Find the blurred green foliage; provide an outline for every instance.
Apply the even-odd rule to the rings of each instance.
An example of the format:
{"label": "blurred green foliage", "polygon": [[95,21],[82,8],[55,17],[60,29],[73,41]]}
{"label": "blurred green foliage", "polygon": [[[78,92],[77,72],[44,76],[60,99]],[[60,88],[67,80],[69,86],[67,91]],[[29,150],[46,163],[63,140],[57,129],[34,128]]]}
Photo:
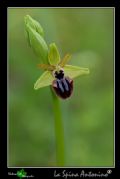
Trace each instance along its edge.
{"label": "blurred green foliage", "polygon": [[8,8],[8,68],[9,82],[8,99],[9,107],[8,130],[8,166],[56,166],[54,126],[54,119],[52,109],[52,99],[50,91],[48,87],[35,91],[33,88],[34,83],[43,72],[37,68],[37,65],[40,61],[29,47],[25,38],[24,27],[24,16],[28,14],[35,19],[40,22],[45,32],[45,39],[48,43],[55,42],[59,49],[62,57],[68,52],[72,54],[71,64],[90,68],[90,75],[81,77],[74,80],[74,91],[72,97],[66,101],[61,100],[61,105],[64,125],[65,135],[66,157],[66,166],[96,166],[114,166],[114,85],[113,71],[114,63],[114,39],[113,35],[114,31],[114,14],[113,9],[75,9],[57,8],[51,9],[39,8]]}

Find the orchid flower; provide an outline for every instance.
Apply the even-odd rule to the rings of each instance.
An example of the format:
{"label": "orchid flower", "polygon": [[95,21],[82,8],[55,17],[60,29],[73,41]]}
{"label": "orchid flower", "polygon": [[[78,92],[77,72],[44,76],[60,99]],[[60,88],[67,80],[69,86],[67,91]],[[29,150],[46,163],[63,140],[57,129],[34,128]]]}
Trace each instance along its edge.
{"label": "orchid flower", "polygon": [[25,17],[25,25],[28,42],[30,46],[31,46],[35,53],[39,58],[41,58],[44,63],[39,64],[38,67],[44,70],[45,70],[35,83],[34,85],[34,89],[36,90],[40,88],[52,85],[54,80],[56,79],[55,76],[55,72],[58,72],[62,69],[64,73],[64,77],[68,77],[73,80],[76,77],[84,75],[89,74],[89,70],[90,69],[77,66],[69,65],[67,64],[71,57],[71,55],[70,54],[66,54],[61,60],[59,52],[55,43],[51,43],[49,46],[49,49],[44,39],[44,34],[43,29],[39,23],[28,15],[26,16]]}

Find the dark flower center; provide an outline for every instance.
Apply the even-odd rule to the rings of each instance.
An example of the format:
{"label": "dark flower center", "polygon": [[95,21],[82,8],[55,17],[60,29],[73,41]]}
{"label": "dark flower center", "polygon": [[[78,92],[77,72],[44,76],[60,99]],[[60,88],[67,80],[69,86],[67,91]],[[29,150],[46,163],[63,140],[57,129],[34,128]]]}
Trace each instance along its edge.
{"label": "dark flower center", "polygon": [[56,71],[55,74],[55,78],[60,79],[58,80],[63,79],[64,75],[64,71],[62,70],[58,71],[60,72]]}

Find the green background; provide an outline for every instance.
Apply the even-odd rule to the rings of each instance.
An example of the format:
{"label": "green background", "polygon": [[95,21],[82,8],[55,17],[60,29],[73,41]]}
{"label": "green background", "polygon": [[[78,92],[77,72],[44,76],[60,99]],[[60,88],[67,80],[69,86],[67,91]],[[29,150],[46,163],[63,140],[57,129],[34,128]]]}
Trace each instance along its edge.
{"label": "green background", "polygon": [[9,107],[8,116],[8,166],[56,166],[56,154],[55,143],[54,124],[53,107],[51,93],[49,87],[42,88],[36,91],[33,88],[35,82],[42,73],[42,71],[37,68],[37,64],[40,62],[29,46],[25,37],[24,26],[24,16],[28,14],[41,23],[45,33],[45,39],[48,44],[54,42],[56,43],[62,57],[67,53],[71,53],[72,57],[69,64],[77,65],[83,67],[88,67],[90,70],[90,75],[79,77],[74,80],[74,89],[72,97],[67,100],[60,100],[62,112],[65,133],[66,161],[65,166],[80,166],[84,167],[89,166],[114,166],[114,81],[113,75],[114,63],[114,13],[113,9],[65,9],[67,8],[61,9],[56,8],[52,9],[42,8],[37,9],[33,8],[29,9],[26,8],[22,9],[18,8],[14,9],[10,8],[8,10],[8,74],[9,78],[8,103]]}

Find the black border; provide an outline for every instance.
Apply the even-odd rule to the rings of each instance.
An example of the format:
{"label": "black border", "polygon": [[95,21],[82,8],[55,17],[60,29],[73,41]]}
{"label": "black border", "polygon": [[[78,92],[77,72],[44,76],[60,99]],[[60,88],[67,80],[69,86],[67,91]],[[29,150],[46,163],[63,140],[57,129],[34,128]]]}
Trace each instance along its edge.
{"label": "black border", "polygon": [[120,132],[119,128],[120,124],[120,112],[119,108],[120,104],[120,87],[119,83],[120,71],[120,3],[119,6],[116,7],[115,12],[116,10],[115,17],[115,155],[116,153],[115,158],[115,169],[116,167],[119,171],[120,169]]}
{"label": "black border", "polygon": [[4,7],[3,9],[0,2],[0,20],[2,23],[1,22],[0,32],[1,36],[0,45],[0,56],[1,54],[0,61],[1,65],[0,66],[1,67],[0,74],[1,87],[0,92],[1,90],[1,97],[0,103],[1,101],[0,110],[0,115],[1,113],[0,120],[0,139],[0,161],[1,175],[6,177],[7,179],[7,124],[6,126],[7,122],[7,17],[6,10]]}
{"label": "black border", "polygon": [[[117,45],[120,43],[120,28],[119,24],[120,20],[120,3],[117,1],[112,1],[110,4],[110,1],[106,2],[99,1],[99,2],[94,0],[86,2],[84,1],[80,2],[79,0],[76,0],[76,5],[74,0],[74,5],[73,5],[71,0],[68,5],[68,2],[64,0],[64,4],[66,2],[66,6],[65,4],[63,5],[61,1],[55,1],[58,3],[53,5],[53,2],[49,1],[49,3],[45,1],[39,2],[38,0],[34,0],[34,4],[32,1],[26,1],[24,0],[24,3],[21,1],[12,0],[11,2],[8,0],[8,2],[4,0],[0,2],[0,31],[1,31],[0,35],[1,41],[0,39],[1,45],[0,51],[1,59],[0,57],[1,66],[0,64],[1,70],[0,77],[2,82],[1,87],[1,99],[0,114],[3,114],[0,118],[0,123],[1,121],[0,128],[1,135],[0,140],[1,144],[0,147],[1,151],[0,152],[0,168],[1,166],[0,175],[4,178],[17,178],[17,176],[12,175],[8,175],[8,172],[15,173],[19,170],[21,169],[19,168],[7,168],[7,114],[7,7],[71,7],[115,7],[115,168],[24,168],[28,175],[33,175],[35,179],[36,178],[48,178],[53,179],[54,177],[55,179],[54,174],[55,169],[57,173],[61,172],[65,170],[68,172],[76,173],[80,173],[83,169],[87,174],[90,170],[93,173],[100,173],[98,172],[105,174],[107,170],[111,169],[112,173],[106,178],[115,178],[116,175],[118,179],[120,175],[119,170],[120,172],[120,148],[119,141],[120,143],[119,130],[119,126],[120,114],[118,109],[120,108],[119,105],[119,101],[120,95],[117,93],[120,92],[120,88],[118,83],[120,76],[119,64],[120,58],[120,46]],[[101,177],[93,177],[96,178],[103,178]],[[58,178],[63,178],[61,177],[55,177]],[[71,177],[74,178],[79,178],[77,177]]]}

